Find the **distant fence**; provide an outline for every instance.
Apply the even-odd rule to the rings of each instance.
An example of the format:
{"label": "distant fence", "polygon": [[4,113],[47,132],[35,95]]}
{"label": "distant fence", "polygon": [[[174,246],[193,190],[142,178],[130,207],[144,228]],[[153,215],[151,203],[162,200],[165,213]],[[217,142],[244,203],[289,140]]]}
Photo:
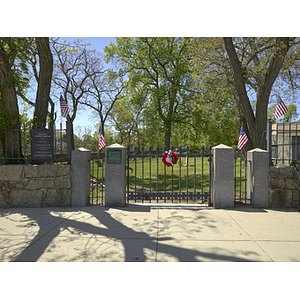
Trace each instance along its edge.
{"label": "distant fence", "polygon": [[273,124],[269,121],[267,124],[267,137],[269,156],[269,165],[291,165],[300,160],[300,123],[298,122],[279,123]]}
{"label": "distant fence", "polygon": [[[32,136],[31,132],[35,129],[28,125],[23,124],[15,129],[5,130],[0,130],[0,164],[30,164],[35,162],[32,156]],[[51,159],[47,160],[47,163],[70,163],[71,159],[71,151],[70,138],[69,134],[70,130],[66,130],[69,126],[67,121],[65,130],[60,123],[60,128],[47,129],[51,132],[51,137],[53,137],[53,147],[51,150]],[[41,145],[41,150],[43,150]]]}

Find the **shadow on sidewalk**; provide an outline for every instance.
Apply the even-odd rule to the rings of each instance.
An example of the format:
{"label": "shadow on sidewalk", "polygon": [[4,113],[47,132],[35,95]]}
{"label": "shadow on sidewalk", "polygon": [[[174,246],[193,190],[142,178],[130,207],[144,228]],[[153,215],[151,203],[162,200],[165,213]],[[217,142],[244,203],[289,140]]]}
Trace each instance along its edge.
{"label": "shadow on sidewalk", "polygon": [[[38,212],[31,209],[22,211],[22,213],[30,219],[36,222],[39,227],[39,231],[26,248],[22,252],[19,256],[15,257],[12,261],[19,262],[35,262],[40,258],[54,238],[58,236],[63,230],[71,230],[75,232],[71,239],[75,239],[77,234],[90,234],[94,236],[104,237],[122,242],[125,254],[125,261],[148,261],[144,251],[149,250],[166,254],[172,256],[177,260],[191,262],[202,261],[208,258],[213,261],[229,261],[233,262],[240,261],[251,261],[234,255],[223,255],[202,251],[192,250],[159,242],[174,240],[170,237],[160,238],[151,236],[147,233],[138,231],[126,226],[121,222],[112,217],[108,208],[100,207],[96,209],[83,208],[82,211],[89,214],[97,219],[103,226],[99,227],[86,222],[70,219],[78,210],[51,209]],[[93,250],[85,248],[86,261],[90,261],[87,253],[91,253]],[[67,212],[74,212],[68,217],[63,217],[63,213]],[[258,255],[252,251],[247,253],[244,250],[244,254]],[[209,225],[209,220],[205,220],[205,216],[200,217]],[[133,211],[134,215],[134,208],[126,208]],[[50,214],[54,211],[57,215]],[[143,208],[146,212],[149,208]],[[142,222],[142,220],[136,220],[136,222]],[[146,225],[142,223],[141,228]],[[48,225],[51,224],[50,230]],[[85,247],[90,247],[86,244]],[[61,254],[57,253],[58,257]],[[29,224],[26,226],[33,226]]]}

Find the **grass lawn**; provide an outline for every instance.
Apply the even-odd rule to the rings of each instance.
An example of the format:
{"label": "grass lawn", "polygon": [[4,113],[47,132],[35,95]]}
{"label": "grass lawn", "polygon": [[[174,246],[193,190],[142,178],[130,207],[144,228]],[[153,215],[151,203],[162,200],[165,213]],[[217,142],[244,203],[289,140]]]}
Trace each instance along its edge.
{"label": "grass lawn", "polygon": [[202,166],[202,157],[190,157],[188,160],[188,167],[186,164],[186,158],[179,158],[178,162],[172,167],[165,167],[160,156],[153,158],[148,157],[142,158],[139,157],[134,160],[129,162],[129,190],[158,191],[203,191],[209,191],[209,166],[208,157],[203,157],[203,169]]}

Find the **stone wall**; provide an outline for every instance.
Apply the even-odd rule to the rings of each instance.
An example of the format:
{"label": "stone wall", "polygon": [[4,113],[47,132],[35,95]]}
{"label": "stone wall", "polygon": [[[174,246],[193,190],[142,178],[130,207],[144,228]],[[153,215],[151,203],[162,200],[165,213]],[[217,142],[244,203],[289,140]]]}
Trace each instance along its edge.
{"label": "stone wall", "polygon": [[71,206],[71,165],[0,165],[0,208],[19,207],[36,207]]}
{"label": "stone wall", "polygon": [[280,208],[297,208],[298,206],[299,196],[298,181],[296,172],[292,166],[281,167],[277,167],[271,166],[269,173],[270,180],[269,189],[269,207]]}

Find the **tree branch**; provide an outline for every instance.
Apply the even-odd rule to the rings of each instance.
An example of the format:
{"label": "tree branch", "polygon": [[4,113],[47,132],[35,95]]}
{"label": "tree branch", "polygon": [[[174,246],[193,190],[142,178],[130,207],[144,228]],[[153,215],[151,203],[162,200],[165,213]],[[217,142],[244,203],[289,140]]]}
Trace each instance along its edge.
{"label": "tree branch", "polygon": [[232,67],[234,80],[238,94],[239,98],[241,102],[244,114],[251,131],[252,133],[254,130],[254,122],[255,118],[246,90],[242,72],[240,63],[233,45],[232,38],[228,37],[223,37],[224,41],[226,50],[228,54],[230,61]]}

